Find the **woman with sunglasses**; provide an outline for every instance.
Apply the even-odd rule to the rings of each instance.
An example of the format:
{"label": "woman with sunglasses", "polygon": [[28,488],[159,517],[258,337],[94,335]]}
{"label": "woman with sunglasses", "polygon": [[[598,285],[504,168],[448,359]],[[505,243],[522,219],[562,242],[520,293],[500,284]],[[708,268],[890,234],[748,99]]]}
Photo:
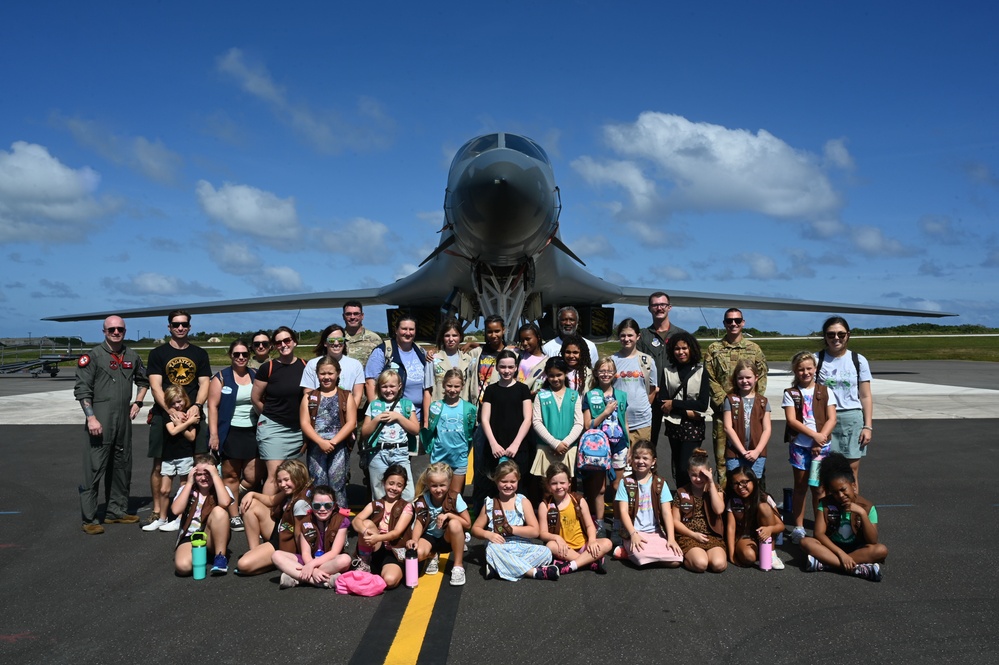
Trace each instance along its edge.
{"label": "woman with sunglasses", "polygon": [[[208,400],[209,448],[222,459],[222,481],[233,497],[239,497],[256,487],[259,478],[258,455],[255,431],[257,420],[251,397],[256,370],[248,367],[251,356],[248,343],[238,338],[230,344],[228,354],[231,360],[231,366],[218,372],[210,380]],[[238,511],[238,500],[230,502],[228,509],[231,531],[244,531],[244,525]]]}
{"label": "woman with sunglasses", "polygon": [[256,370],[270,359],[270,353],[272,345],[270,333],[266,331],[261,330],[253,335],[250,348],[252,355],[248,362],[247,367]]}
{"label": "woman with sunglasses", "polygon": [[267,477],[262,490],[266,496],[277,493],[276,473],[282,462],[298,457],[303,451],[303,438],[300,420],[300,406],[302,398],[301,380],[305,367],[305,362],[295,356],[294,350],[297,345],[297,333],[287,326],[281,326],[275,330],[272,336],[273,342],[278,351],[278,357],[263,364],[257,372],[252,388],[252,402],[260,415],[256,431],[259,456],[266,466]]}
{"label": "woman with sunglasses", "polygon": [[314,349],[315,357],[307,363],[302,375],[300,384],[307,394],[319,388],[319,381],[317,373],[317,365],[322,357],[327,357],[337,360],[340,366],[339,387],[352,393],[355,404],[360,404],[364,394],[365,383],[364,368],[361,362],[349,356],[345,330],[343,326],[335,323],[326,327],[322,332],[318,342]]}
{"label": "woman with sunglasses", "polygon": [[817,353],[817,380],[835,394],[837,406],[836,423],[830,437],[830,448],[832,452],[839,452],[849,460],[851,469],[859,488],[859,466],[862,457],[866,456],[868,446],[872,438],[873,400],[871,389],[872,374],[866,357],[847,349],[850,337],[850,328],[844,317],[832,316],[825,321],[822,328],[825,348]]}

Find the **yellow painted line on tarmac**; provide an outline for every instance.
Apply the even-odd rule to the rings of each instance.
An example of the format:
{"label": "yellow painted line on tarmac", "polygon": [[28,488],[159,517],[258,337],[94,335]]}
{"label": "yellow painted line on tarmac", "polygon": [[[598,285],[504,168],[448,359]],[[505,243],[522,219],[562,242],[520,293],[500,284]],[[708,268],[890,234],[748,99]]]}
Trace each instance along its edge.
{"label": "yellow painted line on tarmac", "polygon": [[416,665],[424,639],[443,580],[449,554],[441,554],[438,575],[421,575],[418,586],[413,590],[406,610],[385,660],[385,665]]}
{"label": "yellow painted line on tarmac", "polygon": [[468,455],[468,459],[466,477],[466,486],[472,485],[474,478],[474,450],[470,450]]}

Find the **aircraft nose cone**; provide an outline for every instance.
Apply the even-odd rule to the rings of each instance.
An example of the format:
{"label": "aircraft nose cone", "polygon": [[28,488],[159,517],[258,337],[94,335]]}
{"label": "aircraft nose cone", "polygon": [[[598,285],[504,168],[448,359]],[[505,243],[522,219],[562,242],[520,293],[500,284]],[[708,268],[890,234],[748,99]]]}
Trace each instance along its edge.
{"label": "aircraft nose cone", "polygon": [[455,200],[460,226],[479,241],[504,246],[521,245],[535,235],[546,220],[552,210],[552,193],[544,190],[545,175],[535,167],[525,169],[513,164],[501,162],[468,171],[456,190]]}

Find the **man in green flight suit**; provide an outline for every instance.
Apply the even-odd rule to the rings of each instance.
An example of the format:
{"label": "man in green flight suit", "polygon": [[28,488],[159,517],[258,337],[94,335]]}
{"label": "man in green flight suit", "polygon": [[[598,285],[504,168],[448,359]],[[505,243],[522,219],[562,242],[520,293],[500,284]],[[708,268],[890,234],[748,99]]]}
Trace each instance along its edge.
{"label": "man in green flight suit", "polygon": [[[97,519],[97,491],[103,476],[107,501],[105,523],[138,523],[138,515],[127,513],[132,467],[132,422],[140,411],[149,384],[145,369],[139,355],[124,344],[125,324],[119,316],[109,316],[103,323],[104,341],[79,358],[74,393],[85,414],[88,442],[83,455],[83,480],[79,489],[84,532],[90,535],[102,534],[104,529]],[[138,389],[134,402],[132,396],[133,383]]]}
{"label": "man in green flight suit", "polygon": [[745,323],[742,312],[736,308],[730,308],[725,312],[723,322],[727,333],[722,339],[710,345],[704,357],[704,363],[709,379],[713,412],[713,433],[718,481],[723,489],[726,481],[725,470],[725,461],[726,435],[723,422],[723,405],[726,395],[733,390],[731,378],[735,366],[741,359],[752,360],[759,376],[757,390],[761,395],[766,392],[767,372],[767,363],[763,352],[759,346],[743,337],[743,330]]}

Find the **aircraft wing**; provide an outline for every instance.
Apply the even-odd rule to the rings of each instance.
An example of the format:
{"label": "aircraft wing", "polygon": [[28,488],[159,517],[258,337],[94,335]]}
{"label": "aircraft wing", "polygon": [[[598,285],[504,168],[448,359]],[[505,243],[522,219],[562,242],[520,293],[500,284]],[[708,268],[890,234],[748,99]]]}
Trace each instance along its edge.
{"label": "aircraft wing", "polygon": [[[860,314],[929,317],[936,318],[957,315],[953,313],[841,303],[836,302],[787,299],[739,294],[725,294],[683,291],[667,289],[673,307],[702,307],[721,308],[736,307],[748,309],[766,310],[822,312],[845,314]],[[616,298],[614,302],[637,305],[647,305],[649,295],[660,289],[620,286],[621,296]]]}
{"label": "aircraft wing", "polygon": [[75,314],[47,317],[42,320],[61,322],[99,320],[114,315],[130,318],[165,316],[171,311],[178,309],[186,310],[193,315],[203,314],[308,309],[335,308],[342,307],[343,303],[349,300],[357,300],[365,304],[392,304],[391,300],[386,301],[381,297],[385,287],[373,288],[256,298],[237,299],[195,303],[184,303],[135,309],[122,309],[103,312]]}

